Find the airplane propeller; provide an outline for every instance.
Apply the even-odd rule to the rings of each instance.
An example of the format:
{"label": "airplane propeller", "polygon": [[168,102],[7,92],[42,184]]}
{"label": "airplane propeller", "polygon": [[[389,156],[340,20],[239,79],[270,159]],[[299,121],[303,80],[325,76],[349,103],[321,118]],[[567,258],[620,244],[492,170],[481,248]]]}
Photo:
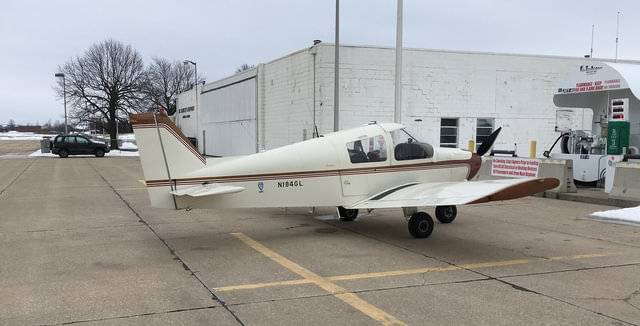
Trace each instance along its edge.
{"label": "airplane propeller", "polygon": [[502,128],[503,127],[500,127],[494,131],[491,135],[489,135],[487,139],[482,142],[477,151],[478,156],[483,156],[484,154],[490,150],[498,136]]}

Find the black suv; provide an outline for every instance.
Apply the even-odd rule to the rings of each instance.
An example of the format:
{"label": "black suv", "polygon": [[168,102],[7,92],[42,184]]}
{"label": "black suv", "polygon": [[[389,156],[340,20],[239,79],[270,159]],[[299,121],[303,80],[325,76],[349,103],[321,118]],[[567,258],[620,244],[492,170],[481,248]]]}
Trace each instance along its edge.
{"label": "black suv", "polygon": [[103,143],[99,142],[95,142],[83,135],[58,135],[50,144],[50,148],[53,154],[57,154],[62,158],[68,157],[68,155],[85,154],[94,155],[97,157],[102,157],[110,151],[109,147]]}

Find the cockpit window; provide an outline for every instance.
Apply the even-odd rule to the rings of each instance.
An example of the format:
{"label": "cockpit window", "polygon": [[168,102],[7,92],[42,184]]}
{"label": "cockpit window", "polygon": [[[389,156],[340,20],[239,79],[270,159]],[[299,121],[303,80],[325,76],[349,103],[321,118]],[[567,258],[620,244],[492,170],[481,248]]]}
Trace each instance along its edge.
{"label": "cockpit window", "polygon": [[392,137],[394,141],[394,156],[396,160],[401,161],[408,160],[425,159],[433,157],[433,153],[434,151],[432,145],[425,143],[419,141],[404,129],[400,129],[392,132]]}
{"label": "cockpit window", "polygon": [[355,163],[382,162],[387,160],[387,150],[385,142],[385,138],[381,135],[373,137],[366,138],[347,143],[347,148],[351,163]]}

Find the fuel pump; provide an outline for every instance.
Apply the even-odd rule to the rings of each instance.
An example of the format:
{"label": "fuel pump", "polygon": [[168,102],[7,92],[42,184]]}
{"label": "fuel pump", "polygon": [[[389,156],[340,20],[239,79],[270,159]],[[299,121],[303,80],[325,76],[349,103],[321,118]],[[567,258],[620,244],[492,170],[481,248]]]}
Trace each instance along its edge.
{"label": "fuel pump", "polygon": [[607,162],[605,186],[605,192],[609,193],[612,188],[615,175],[615,170],[616,162],[621,162],[629,147],[630,130],[629,113],[629,98],[622,98],[620,99],[612,99],[609,105],[607,131],[607,153],[608,157]]}

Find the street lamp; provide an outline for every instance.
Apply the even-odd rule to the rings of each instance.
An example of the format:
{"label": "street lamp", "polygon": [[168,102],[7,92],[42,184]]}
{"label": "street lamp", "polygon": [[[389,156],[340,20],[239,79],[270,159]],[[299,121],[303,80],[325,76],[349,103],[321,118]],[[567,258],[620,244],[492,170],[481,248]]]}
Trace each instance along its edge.
{"label": "street lamp", "polygon": [[64,73],[55,73],[55,77],[60,78],[62,78],[63,82],[63,89],[64,107],[65,121],[64,125],[65,129],[65,134],[67,134],[68,133],[67,120],[66,98],[66,82]]}
{"label": "street lamp", "polygon": [[[199,127],[200,129],[199,120],[199,115],[198,94],[198,83],[197,66],[196,62],[189,60],[184,60],[183,63],[185,65],[191,64],[194,66],[194,70],[195,78],[194,76],[195,94],[195,102],[196,124],[196,138],[199,134]],[[206,150],[203,145],[202,148],[202,153],[206,152]],[[204,131],[202,141],[204,144]],[[198,142],[199,148],[200,146],[200,142]]]}

